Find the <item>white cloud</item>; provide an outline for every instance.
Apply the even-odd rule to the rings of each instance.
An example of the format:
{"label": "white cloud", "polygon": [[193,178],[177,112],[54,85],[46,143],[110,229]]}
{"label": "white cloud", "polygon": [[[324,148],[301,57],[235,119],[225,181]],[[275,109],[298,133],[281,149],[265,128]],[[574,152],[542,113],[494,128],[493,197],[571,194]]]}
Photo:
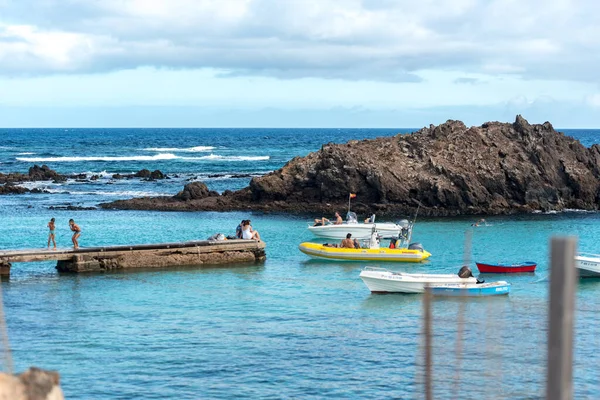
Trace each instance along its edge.
{"label": "white cloud", "polygon": [[593,107],[596,108],[600,109],[600,94],[595,94],[588,96],[586,100],[587,100],[587,104],[588,104]]}
{"label": "white cloud", "polygon": [[509,73],[529,78],[598,81],[597,71],[600,66],[600,26],[596,22],[600,4],[592,0],[522,0],[425,0],[417,2],[405,0],[106,0],[99,2],[84,0],[5,1],[0,3],[0,75],[69,73],[93,73],[153,66],[159,68],[211,68],[221,70],[221,76],[264,76],[288,79],[313,77],[329,79],[391,81],[418,81],[417,72],[424,70],[450,70],[491,75]]}

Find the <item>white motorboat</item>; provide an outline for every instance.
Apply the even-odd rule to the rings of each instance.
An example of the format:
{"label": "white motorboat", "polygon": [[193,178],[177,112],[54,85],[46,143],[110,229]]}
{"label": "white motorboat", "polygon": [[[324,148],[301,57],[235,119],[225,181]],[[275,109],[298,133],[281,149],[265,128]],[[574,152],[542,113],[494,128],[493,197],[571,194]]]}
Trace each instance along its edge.
{"label": "white motorboat", "polygon": [[413,274],[391,271],[381,268],[367,267],[360,273],[360,277],[372,293],[423,293],[428,286],[451,284],[477,283],[477,279],[473,276],[466,278],[462,278],[455,274]]}
{"label": "white motorboat", "polygon": [[375,229],[381,237],[386,238],[398,237],[403,235],[408,236],[413,225],[406,220],[402,220],[397,223],[392,223],[386,222],[380,223],[376,223],[374,214],[367,223],[358,223],[355,212],[349,212],[347,216],[347,220],[341,224],[328,223],[324,225],[308,226],[309,231],[314,235],[318,237],[330,239],[343,240],[349,232],[353,238],[360,239],[369,239],[372,233]]}
{"label": "white motorboat", "polygon": [[580,253],[581,254],[575,257],[576,263],[576,267],[579,272],[579,276],[583,278],[600,278],[600,255],[596,254]]}

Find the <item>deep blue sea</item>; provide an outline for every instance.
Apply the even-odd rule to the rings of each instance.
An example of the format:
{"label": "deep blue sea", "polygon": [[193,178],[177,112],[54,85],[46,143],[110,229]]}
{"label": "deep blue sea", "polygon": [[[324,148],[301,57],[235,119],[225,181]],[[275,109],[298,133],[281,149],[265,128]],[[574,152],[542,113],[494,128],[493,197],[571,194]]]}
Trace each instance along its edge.
{"label": "deep blue sea", "polygon": [[[217,232],[232,233],[240,220],[249,217],[267,244],[267,261],[263,264],[226,267],[203,267],[80,275],[57,274],[54,263],[20,263],[13,266],[10,279],[1,284],[12,354],[17,372],[33,366],[60,371],[63,390],[67,399],[384,398],[422,398],[422,295],[371,295],[357,275],[367,265],[411,272],[455,273],[463,261],[465,231],[472,230],[472,261],[538,261],[537,273],[504,277],[512,284],[511,296],[468,301],[436,300],[434,304],[434,384],[436,398],[543,398],[545,385],[548,267],[548,240],[555,235],[577,235],[581,251],[600,252],[600,214],[579,211],[487,218],[487,226],[471,227],[472,218],[418,219],[413,238],[434,255],[424,264],[388,264],[314,261],[298,251],[297,244],[312,239],[306,228],[311,216],[207,212],[77,211],[49,210],[50,206],[94,206],[101,202],[144,195],[173,195],[190,180],[202,180],[217,191],[245,187],[251,178],[279,168],[290,159],[319,149],[321,144],[405,133],[410,129],[0,129],[0,172],[25,172],[34,164],[45,164],[62,173],[83,173],[102,176],[95,182],[34,183],[52,193],[0,196],[0,249],[46,247],[46,222],[55,216],[59,246],[69,246],[68,219],[73,217],[82,228],[81,246],[141,243],[203,239]],[[576,398],[599,399],[600,346],[600,280],[579,283],[576,313],[574,388]],[[160,170],[173,178],[164,181],[112,180],[112,173],[133,173],[143,168]],[[589,146],[600,141],[600,130],[563,130]],[[457,347],[457,334],[464,339]]]}

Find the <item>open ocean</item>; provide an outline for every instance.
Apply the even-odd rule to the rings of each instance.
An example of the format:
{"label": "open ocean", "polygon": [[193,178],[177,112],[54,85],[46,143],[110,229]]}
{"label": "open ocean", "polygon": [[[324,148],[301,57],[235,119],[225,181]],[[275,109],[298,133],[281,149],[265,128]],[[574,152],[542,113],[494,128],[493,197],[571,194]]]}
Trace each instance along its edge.
{"label": "open ocean", "polygon": [[[410,272],[456,273],[462,263],[465,231],[473,230],[473,261],[538,261],[537,273],[502,277],[513,285],[510,296],[469,301],[437,300],[434,304],[434,383],[436,398],[503,398],[520,399],[543,398],[545,389],[548,264],[548,241],[554,235],[578,235],[580,251],[600,253],[600,214],[580,211],[487,218],[489,226],[471,227],[474,218],[418,219],[413,237],[434,255],[424,264],[401,264],[313,261],[297,250],[298,243],[312,239],[306,228],[314,216],[229,212],[66,211],[48,209],[52,206],[94,206],[101,202],[140,196],[173,195],[191,180],[203,180],[214,190],[241,189],[254,177],[282,167],[291,158],[318,150],[322,144],[406,133],[414,129],[0,129],[0,172],[26,172],[33,164],[44,164],[61,173],[99,175],[95,182],[35,183],[26,186],[44,188],[52,193],[0,196],[0,249],[46,247],[48,219],[56,217],[59,247],[71,245],[67,222],[72,217],[82,228],[81,246],[182,241],[206,238],[217,232],[231,234],[241,219],[249,218],[267,244],[266,263],[233,267],[203,267],[77,275],[57,274],[54,263],[14,263],[9,281],[2,281],[3,299],[13,359],[18,372],[32,366],[58,370],[66,399],[393,398],[422,398],[422,295],[371,295],[357,275],[366,264]],[[575,398],[600,399],[600,352],[600,279],[579,283],[576,310],[574,382]],[[113,173],[133,173],[143,168],[162,171],[172,178],[160,181],[112,180]],[[562,130],[588,146],[600,142],[600,130]],[[455,352],[458,330],[465,336],[460,355]],[[498,280],[499,276],[488,275],[486,281]]]}

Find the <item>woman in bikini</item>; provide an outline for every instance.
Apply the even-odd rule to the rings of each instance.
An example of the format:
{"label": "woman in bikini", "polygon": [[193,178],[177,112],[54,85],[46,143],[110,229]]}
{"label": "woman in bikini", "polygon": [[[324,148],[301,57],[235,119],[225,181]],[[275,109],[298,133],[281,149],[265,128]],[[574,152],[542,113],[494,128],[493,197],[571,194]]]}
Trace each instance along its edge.
{"label": "woman in bikini", "polygon": [[51,218],[51,219],[47,226],[48,226],[49,230],[48,242],[47,247],[50,248],[50,243],[52,242],[53,243],[53,247],[54,251],[57,248],[55,238],[55,218]]}
{"label": "woman in bikini", "polygon": [[74,233],[72,237],[72,241],[74,246],[74,250],[79,248],[78,239],[80,237],[81,231],[80,227],[75,223],[73,219],[69,219],[69,226],[70,228]]}
{"label": "woman in bikini", "polygon": [[242,228],[242,239],[252,240],[256,240],[260,241],[260,234],[256,231],[253,230],[250,224],[251,220],[246,220]]}

